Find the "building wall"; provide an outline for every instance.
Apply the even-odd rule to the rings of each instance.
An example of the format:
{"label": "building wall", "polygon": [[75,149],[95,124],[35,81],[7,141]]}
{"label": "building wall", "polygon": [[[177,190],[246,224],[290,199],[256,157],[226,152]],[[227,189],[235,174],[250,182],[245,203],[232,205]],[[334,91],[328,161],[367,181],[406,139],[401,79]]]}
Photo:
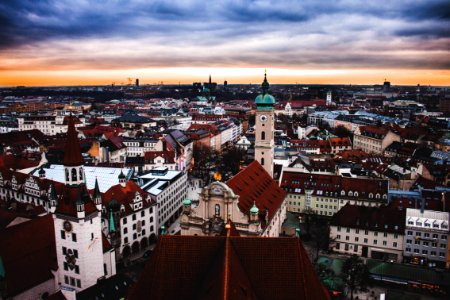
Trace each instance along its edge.
{"label": "building wall", "polygon": [[[274,147],[274,115],[273,111],[256,111],[255,122],[255,160],[259,162],[271,177],[273,177],[273,169]],[[262,116],[266,116],[266,121],[262,122]]]}
{"label": "building wall", "polygon": [[332,250],[344,254],[355,254],[359,256],[363,256],[363,247],[367,247],[367,258],[375,257],[372,255],[377,255],[375,252],[381,253],[398,262],[402,262],[403,244],[403,235],[380,231],[367,230],[354,228],[335,226],[330,226],[330,238],[335,240],[332,247]]}
{"label": "building wall", "polygon": [[[92,215],[88,218],[70,218],[59,215],[54,215],[56,249],[58,265],[59,282],[63,285],[73,288],[79,291],[83,290],[97,283],[98,279],[104,276],[101,222],[99,212]],[[75,264],[80,269],[77,274],[75,269],[65,268],[66,258],[65,251],[67,252],[70,249],[78,253]],[[69,232],[64,230],[63,223],[68,220],[71,224],[73,229]],[[71,282],[72,277],[76,283]],[[75,233],[76,240],[73,239]]]}

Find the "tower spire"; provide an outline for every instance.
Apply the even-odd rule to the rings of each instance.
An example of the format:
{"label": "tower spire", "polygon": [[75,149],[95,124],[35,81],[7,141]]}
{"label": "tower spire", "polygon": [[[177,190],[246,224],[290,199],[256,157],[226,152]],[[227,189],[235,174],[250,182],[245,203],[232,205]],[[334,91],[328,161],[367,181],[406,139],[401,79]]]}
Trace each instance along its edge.
{"label": "tower spire", "polygon": [[65,150],[63,162],[64,166],[77,166],[84,165],[84,160],[82,155],[78,138],[77,133],[75,129],[74,120],[72,116],[70,116],[68,122],[68,134],[67,141],[65,146]]}

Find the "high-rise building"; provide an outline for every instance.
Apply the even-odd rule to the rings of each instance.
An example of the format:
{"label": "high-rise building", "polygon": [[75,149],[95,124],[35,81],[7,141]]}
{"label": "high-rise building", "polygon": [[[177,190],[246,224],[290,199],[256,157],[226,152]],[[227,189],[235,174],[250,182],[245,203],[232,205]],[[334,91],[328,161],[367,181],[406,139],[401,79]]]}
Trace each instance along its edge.
{"label": "high-rise building", "polygon": [[265,73],[264,80],[262,84],[262,94],[258,95],[255,100],[256,104],[255,131],[255,158],[273,179],[274,140],[274,122],[275,124],[274,110],[275,98],[269,94],[269,84]]}

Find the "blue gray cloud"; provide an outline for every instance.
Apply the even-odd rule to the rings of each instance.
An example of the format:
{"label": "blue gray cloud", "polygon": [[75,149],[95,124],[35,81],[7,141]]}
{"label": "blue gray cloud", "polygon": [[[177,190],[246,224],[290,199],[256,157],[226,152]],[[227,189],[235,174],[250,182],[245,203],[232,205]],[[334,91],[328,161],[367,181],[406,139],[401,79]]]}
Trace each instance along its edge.
{"label": "blue gray cloud", "polygon": [[0,4],[0,58],[22,59],[22,64],[2,65],[1,69],[16,68],[27,68],[27,64],[32,61],[43,66],[53,65],[57,68],[112,68],[196,65],[194,66],[244,66],[269,65],[281,67],[386,68],[396,67],[446,69],[450,68],[450,0],[357,1],[353,0],[333,1],[294,1],[290,0],[262,1],[231,0],[227,1],[175,1],[113,0],[108,1],[82,0],[2,0]]}

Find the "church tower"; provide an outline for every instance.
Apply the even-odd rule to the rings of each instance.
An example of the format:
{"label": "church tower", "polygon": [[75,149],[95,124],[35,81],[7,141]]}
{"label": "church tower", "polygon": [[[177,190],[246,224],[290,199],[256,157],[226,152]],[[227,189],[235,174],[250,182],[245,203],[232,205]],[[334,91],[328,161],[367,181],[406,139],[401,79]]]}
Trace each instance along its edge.
{"label": "church tower", "polygon": [[58,281],[63,291],[81,291],[97,283],[98,279],[104,277],[102,236],[100,212],[92,200],[85,184],[84,163],[73,119],[69,118],[68,133],[63,162],[66,182],[61,195],[56,195],[53,188],[52,197],[58,200],[52,199],[52,205],[55,206],[53,215],[58,266]]}
{"label": "church tower", "polygon": [[274,110],[275,98],[268,93],[269,89],[269,84],[265,73],[262,85],[262,94],[258,95],[255,100],[256,104],[255,129],[255,160],[257,160],[270,175],[273,179],[274,140],[274,122],[275,124]]}

